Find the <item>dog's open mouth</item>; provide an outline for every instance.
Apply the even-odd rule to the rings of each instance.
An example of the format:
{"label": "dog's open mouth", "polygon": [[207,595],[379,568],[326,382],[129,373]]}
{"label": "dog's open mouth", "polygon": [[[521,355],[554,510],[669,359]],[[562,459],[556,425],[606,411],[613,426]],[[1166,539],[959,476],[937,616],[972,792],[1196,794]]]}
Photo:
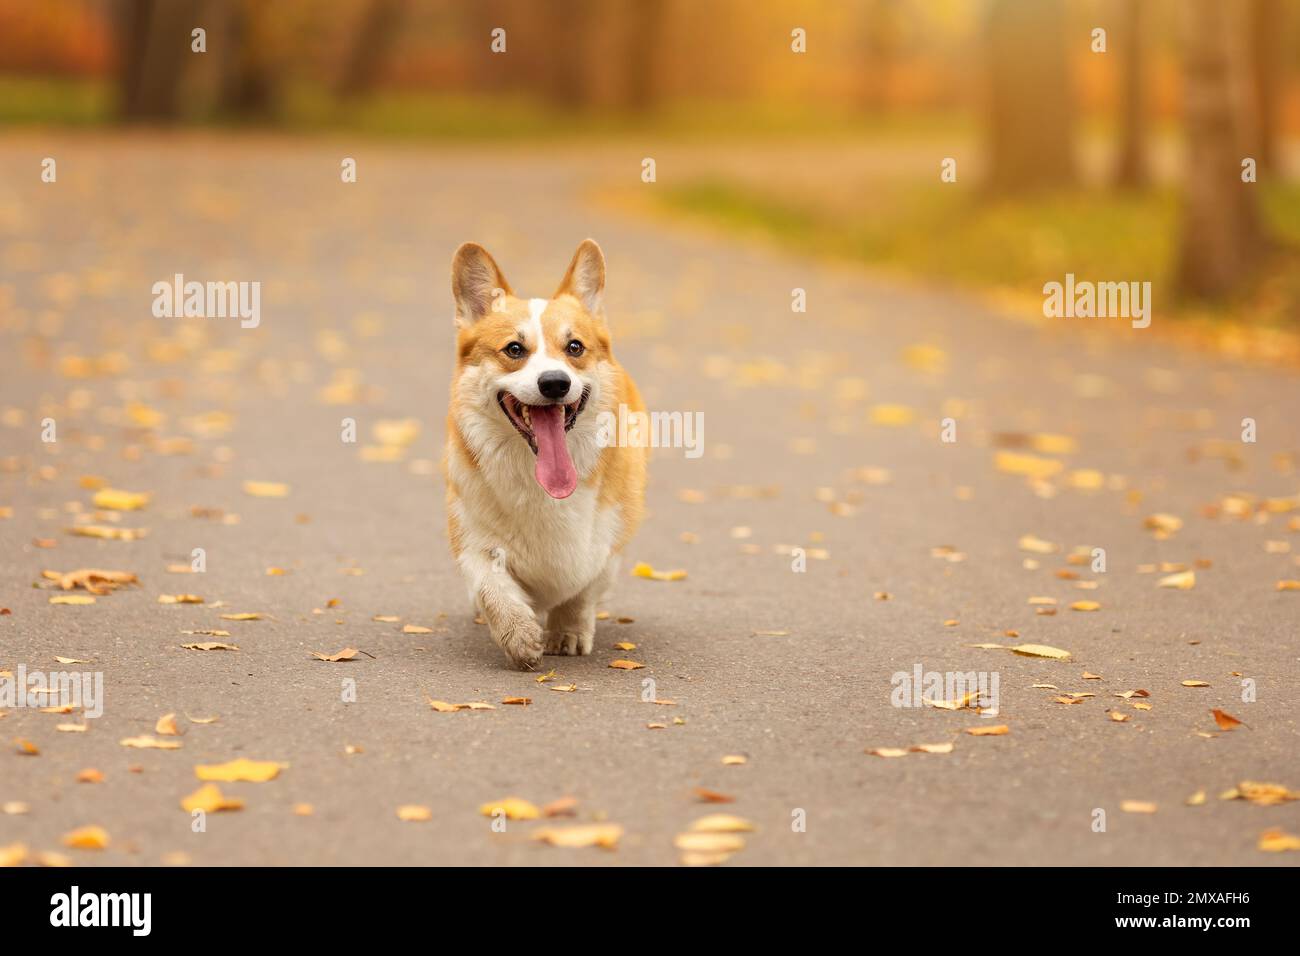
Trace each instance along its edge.
{"label": "dog's open mouth", "polygon": [[507,391],[500,391],[497,396],[498,404],[519,433],[525,438],[537,459],[535,474],[537,481],[551,497],[561,499],[570,496],[577,487],[577,474],[567,448],[565,433],[571,429],[587,403],[590,390],[585,388],[579,400],[570,404],[525,405]]}

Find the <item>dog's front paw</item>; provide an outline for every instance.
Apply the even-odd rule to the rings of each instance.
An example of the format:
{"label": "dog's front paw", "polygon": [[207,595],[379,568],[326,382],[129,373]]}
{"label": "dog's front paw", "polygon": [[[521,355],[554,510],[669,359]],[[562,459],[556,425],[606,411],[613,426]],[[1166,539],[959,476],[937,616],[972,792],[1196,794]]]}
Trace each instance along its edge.
{"label": "dog's front paw", "polygon": [[582,656],[588,655],[592,652],[594,640],[594,632],[582,632],[567,630],[548,630],[544,632],[545,653],[549,655]]}
{"label": "dog's front paw", "polygon": [[497,642],[514,665],[521,670],[534,670],[542,658],[544,648],[541,627],[535,620],[521,617],[504,629],[497,637]]}

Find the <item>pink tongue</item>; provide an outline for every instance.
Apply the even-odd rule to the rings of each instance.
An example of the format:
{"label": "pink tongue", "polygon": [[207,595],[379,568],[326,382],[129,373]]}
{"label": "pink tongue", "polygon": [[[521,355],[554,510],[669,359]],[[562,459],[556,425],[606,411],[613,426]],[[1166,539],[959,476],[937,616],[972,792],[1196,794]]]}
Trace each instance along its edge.
{"label": "pink tongue", "polygon": [[531,406],[531,423],[538,449],[535,476],[538,482],[551,497],[558,499],[568,498],[577,487],[577,473],[568,452],[564,431],[565,410],[563,405]]}

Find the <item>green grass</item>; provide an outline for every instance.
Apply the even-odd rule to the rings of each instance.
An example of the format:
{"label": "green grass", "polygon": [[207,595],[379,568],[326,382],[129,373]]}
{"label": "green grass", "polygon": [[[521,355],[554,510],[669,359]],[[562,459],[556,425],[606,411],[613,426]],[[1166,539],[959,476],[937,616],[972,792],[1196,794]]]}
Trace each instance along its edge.
{"label": "green grass", "polygon": [[114,105],[111,87],[105,82],[79,79],[56,79],[0,76],[0,126],[29,125],[73,126],[99,125],[111,121]]}
{"label": "green grass", "polygon": [[[461,142],[637,137],[682,140],[787,140],[797,137],[827,141],[866,137],[931,139],[969,132],[970,121],[960,114],[870,115],[845,109],[776,102],[700,101],[673,103],[640,115],[603,110],[565,111],[536,98],[516,95],[477,96],[409,91],[380,91],[355,101],[341,101],[316,85],[290,84],[283,90],[273,116],[249,120],[200,112],[182,117],[181,124],[263,128],[293,133],[356,133],[382,138]],[[15,76],[0,76],[0,126],[62,126],[111,125],[115,123],[115,92],[109,80]]]}
{"label": "green grass", "polygon": [[[663,189],[657,196],[667,209],[688,218],[762,237],[806,252],[852,260],[926,279],[938,279],[970,287],[1037,291],[1043,282],[1071,272],[1080,280],[1113,281],[1127,278],[1151,282],[1157,290],[1173,287],[1180,208],[1176,192],[1164,189],[1133,192],[1085,190],[1018,198],[991,198],[928,184],[902,184],[884,191],[889,201],[869,207],[846,196],[838,209],[830,210],[789,198],[774,199],[751,187],[711,179]],[[1300,184],[1259,187],[1265,216],[1280,248],[1240,299],[1213,307],[1222,314],[1249,312],[1253,322],[1300,325],[1300,280],[1296,280],[1296,248],[1300,247]]]}

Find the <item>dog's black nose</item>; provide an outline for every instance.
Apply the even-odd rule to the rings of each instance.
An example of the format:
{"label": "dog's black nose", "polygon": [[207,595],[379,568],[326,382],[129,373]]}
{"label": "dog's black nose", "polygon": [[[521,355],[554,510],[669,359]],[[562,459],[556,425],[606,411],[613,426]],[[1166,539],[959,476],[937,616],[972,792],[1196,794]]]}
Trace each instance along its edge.
{"label": "dog's black nose", "polygon": [[553,399],[561,398],[567,394],[570,388],[570,378],[565,372],[557,370],[550,370],[540,374],[538,380],[538,388],[543,396]]}

